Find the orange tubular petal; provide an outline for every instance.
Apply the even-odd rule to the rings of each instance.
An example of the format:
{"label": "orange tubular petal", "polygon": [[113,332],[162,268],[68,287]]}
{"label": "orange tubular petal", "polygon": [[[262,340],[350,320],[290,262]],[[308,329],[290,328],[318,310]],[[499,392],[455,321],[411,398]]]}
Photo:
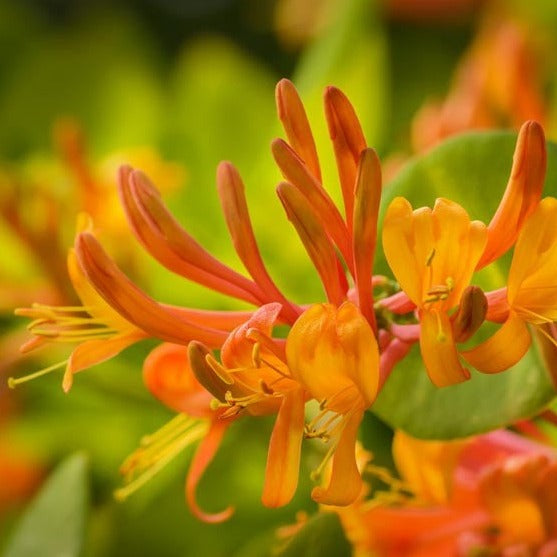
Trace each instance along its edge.
{"label": "orange tubular petal", "polygon": [[64,392],[69,392],[73,383],[73,375],[88,368],[114,357],[127,347],[149,336],[142,331],[134,331],[130,333],[116,336],[112,338],[100,340],[90,340],[82,343],[74,349],[69,359],[64,375],[62,385]]}
{"label": "orange tubular petal", "polygon": [[208,417],[214,414],[210,407],[212,396],[197,380],[190,366],[187,346],[165,343],[152,350],[144,361],[143,370],[144,382],[151,393],[165,405],[179,412],[195,417]]}
{"label": "orange tubular petal", "polygon": [[88,233],[81,233],[76,240],[76,252],[80,264],[92,285],[108,304],[129,321],[150,335],[160,339],[179,344],[184,344],[195,338],[211,346],[220,347],[226,338],[226,332],[198,326],[179,318],[166,310],[132,283],[108,256],[94,236]]}
{"label": "orange tubular petal", "polygon": [[348,99],[339,89],[330,86],[326,88],[324,99],[325,112],[328,124],[330,137],[333,143],[339,176],[342,190],[349,230],[351,230],[351,222],[353,213],[354,195],[354,187],[358,170],[358,165],[362,151],[368,147],[360,124],[353,107]]}
{"label": "orange tubular petal", "polygon": [[523,125],[518,135],[510,177],[504,194],[499,206],[488,227],[488,242],[476,269],[482,268],[502,255],[514,244],[521,229],[526,219],[535,209],[541,198],[546,173],[547,161],[544,131],[540,124],[534,121],[529,121]]}
{"label": "orange tubular petal", "polygon": [[272,153],[286,181],[290,182],[306,197],[324,225],[327,232],[340,251],[349,269],[353,272],[353,264],[348,230],[339,211],[321,185],[310,173],[303,162],[287,143],[280,139],[275,139],[272,144]]}
{"label": "orange tubular petal", "polygon": [[258,330],[270,337],[273,328],[281,309],[281,305],[277,303],[271,303],[261,307],[244,323],[236,328],[228,337],[222,347],[221,352],[221,360],[226,368],[249,367],[253,366],[253,343],[247,337],[248,331],[253,328]]}
{"label": "orange tubular petal", "polygon": [[291,325],[301,313],[301,309],[294,307],[284,296],[272,280],[265,267],[259,251],[252,227],[244,192],[244,185],[236,168],[230,162],[221,162],[217,170],[217,185],[223,211],[236,252],[255,282],[266,295],[268,301],[279,301],[282,305],[282,313]]}
{"label": "orange tubular petal", "polygon": [[361,476],[357,466],[355,452],[358,428],[363,417],[363,410],[358,410],[353,412],[347,420],[334,453],[332,465],[332,474],[327,488],[319,487],[314,488],[311,495],[313,500],[321,504],[341,506],[345,506],[354,502],[361,492],[363,484]]}
{"label": "orange tubular petal", "polygon": [[229,331],[246,322],[254,313],[253,311],[218,311],[193,309],[161,304],[164,309],[180,318],[199,326]]}
{"label": "orange tubular petal", "polygon": [[130,179],[133,169],[128,166],[121,166],[119,172],[119,191],[122,205],[126,213],[129,223],[138,239],[149,253],[158,261],[168,269],[190,280],[219,292],[258,305],[258,298],[248,289],[215,275],[200,268],[191,262],[184,259],[182,255],[173,250],[158,226],[144,214],[131,190]]}
{"label": "orange tubular petal", "polygon": [[230,507],[218,513],[207,513],[198,506],[196,499],[196,488],[204,472],[213,459],[220,444],[226,430],[231,422],[217,419],[213,421],[207,434],[200,443],[194,455],[187,475],[185,492],[188,504],[193,515],[205,522],[215,524],[228,520],[234,512],[234,508]]}
{"label": "orange tubular petal", "polygon": [[276,86],[276,103],[278,116],[281,121],[289,142],[294,151],[297,152],[317,181],[321,183],[321,175],[318,157],[314,140],[304,107],[302,102],[293,83],[287,79],[281,79]]}
{"label": "orange tubular petal", "polygon": [[329,301],[338,306],[346,299],[346,293],[340,283],[337,264],[338,260],[335,250],[318,218],[307,199],[297,188],[286,182],[282,182],[277,188],[277,193],[286,211],[288,218],[293,224],[311,259],[321,279]]}
{"label": "orange tubular petal", "polygon": [[447,386],[462,382],[470,378],[470,372],[460,364],[454,340],[449,316],[444,312],[432,311],[423,311],[420,317],[420,345],[422,357],[429,376],[433,383],[439,387]]}
{"label": "orange tubular petal", "polygon": [[143,173],[137,170],[132,172],[129,180],[131,192],[141,214],[152,229],[158,230],[167,245],[178,257],[202,270],[230,283],[252,294],[261,299],[261,292],[255,283],[223,264],[209,253],[188,234],[179,224],[164,205],[157,190]]}
{"label": "orange tubular petal", "polygon": [[394,460],[398,471],[419,498],[428,503],[445,504],[449,502],[451,494],[454,475],[460,455],[469,443],[469,440],[444,441],[427,441],[414,438],[408,435],[401,430],[396,430],[392,447]]}
{"label": "orange tubular petal", "polygon": [[353,225],[353,247],[356,285],[360,310],[371,326],[376,334],[377,328],[373,306],[372,275],[372,270],[377,238],[377,222],[381,192],[381,171],[379,159],[373,149],[366,149],[361,155],[355,189],[355,199]]}
{"label": "orange tubular petal", "polygon": [[526,353],[531,343],[531,337],[525,322],[516,313],[511,312],[508,319],[493,336],[473,349],[461,352],[461,354],[468,363],[478,370],[484,373],[498,373],[509,368],[518,362]]}
{"label": "orange tubular petal", "polygon": [[301,447],[304,430],[304,394],[303,389],[295,389],[285,394],[280,407],[270,440],[262,499],[264,506],[273,508],[282,506],[290,502],[297,488],[299,471]]}

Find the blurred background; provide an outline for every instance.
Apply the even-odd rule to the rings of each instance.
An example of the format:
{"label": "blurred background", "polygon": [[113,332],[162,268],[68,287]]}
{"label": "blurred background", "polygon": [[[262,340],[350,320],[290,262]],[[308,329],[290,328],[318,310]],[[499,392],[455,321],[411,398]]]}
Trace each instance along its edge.
{"label": "blurred background", "polygon": [[[178,219],[211,253],[239,269],[219,208],[214,173],[219,160],[231,160],[243,175],[255,229],[266,261],[283,290],[297,300],[322,300],[321,286],[275,198],[274,189],[280,178],[269,151],[270,140],[281,133],[275,113],[274,86],[283,76],[294,80],[305,102],[324,164],[325,183],[339,197],[321,104],[323,88],[331,83],[345,91],[359,113],[369,144],[380,152],[387,180],[409,159],[451,134],[474,128],[517,128],[529,117],[542,121],[550,138],[555,135],[557,5],[551,0],[445,0],[129,0],[92,2],[69,0],[0,0],[0,344],[0,553],[12,534],[26,503],[57,463],[78,450],[88,455],[90,489],[83,556],[258,555],[257,543],[279,527],[294,523],[299,509],[311,512],[308,475],[315,463],[311,454],[305,456],[298,495],[287,508],[271,511],[260,506],[260,495],[271,419],[236,422],[199,488],[200,500],[207,509],[218,510],[233,502],[237,512],[229,522],[214,527],[192,518],[184,501],[184,478],[191,452],[181,455],[150,483],[123,503],[115,502],[111,493],[119,484],[118,467],[143,434],[155,430],[172,416],[143,386],[140,364],[154,344],[146,342],[78,376],[70,395],[63,394],[57,373],[8,390],[7,377],[28,373],[64,359],[70,351],[64,345],[20,356],[17,348],[26,340],[25,319],[13,317],[13,309],[37,302],[70,305],[76,302],[65,272],[66,251],[71,244],[78,212],[90,212],[107,247],[123,268],[156,299],[175,304],[216,309],[241,308],[237,303],[169,274],[141,251],[129,233],[114,190],[117,165],[127,162],[148,172]],[[387,462],[391,431],[376,422],[370,441]]]}

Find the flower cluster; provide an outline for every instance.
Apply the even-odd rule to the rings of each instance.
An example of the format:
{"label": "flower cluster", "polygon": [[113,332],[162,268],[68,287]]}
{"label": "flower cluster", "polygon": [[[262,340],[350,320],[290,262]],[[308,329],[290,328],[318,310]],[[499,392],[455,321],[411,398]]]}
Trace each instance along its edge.
{"label": "flower cluster", "polygon": [[[165,305],[151,298],[123,273],[96,239],[93,224],[84,217],[69,256],[70,277],[83,305],[71,307],[32,306],[18,312],[34,319],[29,326],[33,337],[26,350],[49,341],[78,343],[65,366],[63,388],[69,391],[75,373],[109,358],[131,344],[148,337],[164,341],[145,361],[145,382],[154,395],[180,414],[156,434],[148,436],[123,466],[126,485],[117,493],[124,498],[188,445],[200,441],[187,477],[187,497],[193,511],[204,520],[219,521],[230,516],[230,508],[213,516],[203,512],[195,503],[195,488],[229,424],[242,416],[277,415],[270,439],[262,503],[271,507],[287,504],[295,493],[303,438],[320,438],[329,449],[313,477],[327,479],[313,489],[312,498],[321,504],[341,506],[355,502],[364,488],[356,457],[356,437],[365,411],[371,406],[394,367],[418,343],[426,372],[438,388],[469,380],[467,364],[484,373],[503,372],[523,358],[531,343],[529,324],[553,341],[552,324],[557,318],[557,237],[554,225],[557,214],[557,199],[541,199],[546,167],[545,139],[541,126],[533,121],[523,124],[518,137],[510,177],[499,207],[488,224],[472,220],[464,208],[449,199],[437,199],[433,207],[413,208],[407,199],[395,197],[386,208],[381,230],[382,248],[394,277],[373,274],[382,188],[381,168],[377,153],[368,146],[352,105],[340,90],[329,86],[324,93],[325,113],[337,166],[344,207],[341,212],[323,186],[318,155],[304,107],[292,83],[282,79],[276,89],[278,114],[288,138],[274,140],[271,150],[284,179],[275,190],[321,280],[326,300],[300,304],[284,296],[266,269],[255,238],[240,175],[231,163],[222,162],[217,169],[217,188],[233,245],[248,274],[238,273],[209,254],[171,215],[157,190],[145,174],[126,165],[117,174],[120,198],[135,237],[156,260],[173,272],[213,290],[255,306],[254,311],[210,311]],[[474,273],[492,263],[515,246],[506,287],[487,293],[473,284]],[[493,335],[481,343],[474,336],[486,320],[500,325]],[[274,332],[278,324],[289,327],[286,339]],[[12,387],[28,378],[10,379]]]}

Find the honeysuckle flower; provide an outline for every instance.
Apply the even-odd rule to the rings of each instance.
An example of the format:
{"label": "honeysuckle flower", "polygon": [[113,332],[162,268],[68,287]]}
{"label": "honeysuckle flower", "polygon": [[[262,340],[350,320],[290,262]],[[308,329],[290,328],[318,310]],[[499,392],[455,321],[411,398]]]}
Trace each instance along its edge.
{"label": "honeysuckle flower", "polygon": [[557,281],[555,275],[555,270],[557,263],[557,231],[555,227],[557,216],[557,199],[550,197],[543,199],[523,227],[516,243],[508,278],[507,288],[493,299],[492,312],[499,320],[504,320],[503,324],[493,336],[473,349],[464,352],[463,357],[482,372],[495,373],[511,367],[523,357],[532,342],[527,324],[532,325],[554,343],[553,336],[544,329],[544,325],[549,325],[557,321]]}
{"label": "honeysuckle flower", "polygon": [[374,402],[379,386],[379,351],[371,326],[352,302],[346,302],[337,308],[329,304],[313,305],[293,325],[287,340],[286,349],[287,362],[292,374],[320,404],[320,411],[307,427],[308,436],[330,439],[331,446],[321,467],[332,457],[332,471],[328,486],[324,488],[319,486],[313,489],[312,498],[317,502],[330,505],[346,505],[354,501],[362,489],[362,480],[357,466],[355,452],[356,436],[364,411]]}
{"label": "honeysuckle flower", "polygon": [[421,208],[413,211],[409,202],[403,198],[395,198],[388,208],[383,225],[383,243],[385,255],[394,274],[403,290],[418,309],[420,325],[420,347],[425,366],[432,381],[438,386],[445,386],[469,379],[469,373],[459,362],[451,317],[448,312],[459,305],[487,242],[487,231],[485,225],[478,221],[471,221],[465,210],[454,202],[438,198],[433,209]]}
{"label": "honeysuckle flower", "polygon": [[557,523],[555,519],[555,483],[557,479],[557,459],[554,450],[506,431],[501,430],[486,435],[454,442],[419,441],[397,431],[394,440],[394,455],[396,464],[412,495],[391,505],[372,501],[357,502],[346,516],[341,508],[338,512],[349,536],[356,543],[355,554],[359,557],[374,555],[381,557],[423,557],[431,555],[464,557],[472,554],[505,555],[550,555],[554,552]]}
{"label": "honeysuckle flower", "polygon": [[187,346],[164,343],[155,348],[145,360],[143,369],[144,381],[150,392],[164,404],[180,413],[156,432],[143,438],[140,446],[122,465],[121,472],[124,476],[124,486],[115,492],[117,499],[125,499],[149,480],[178,454],[193,444],[199,442],[188,471],[185,492],[190,510],[197,517],[205,522],[216,523],[227,520],[233,513],[232,506],[217,513],[207,513],[198,506],[195,495],[197,484],[216,453],[226,430],[231,423],[231,419],[221,419],[222,411],[213,409],[211,405],[212,396],[198,381],[192,371],[189,362]]}
{"label": "honeysuckle flower", "polygon": [[281,309],[280,304],[269,304],[262,307],[244,324],[236,328],[230,335],[221,350],[222,365],[199,343],[190,343],[190,363],[199,381],[217,398],[217,406],[222,409],[221,419],[238,416],[243,411],[255,416],[259,415],[278,414],[270,440],[262,501],[268,507],[282,506],[290,501],[297,487],[301,446],[304,430],[304,413],[305,395],[304,390],[291,374],[286,362],[283,345],[271,338],[271,332]]}
{"label": "honeysuckle flower", "polygon": [[[206,332],[206,342],[214,344],[223,343],[229,330],[244,320],[249,313],[243,312],[233,312],[225,313],[160,306],[146,296],[122,276],[121,272],[102,250],[92,232],[93,228],[92,222],[88,216],[84,215],[79,219],[76,246],[68,253],[68,272],[74,289],[82,305],[70,306],[46,306],[39,304],[17,310],[17,314],[33,319],[28,328],[33,337],[20,348],[22,352],[30,351],[48,342],[78,344],[67,360],[20,378],[10,378],[9,384],[12,388],[18,384],[63,367],[65,371],[62,385],[65,392],[71,388],[74,374],[113,357],[132,344],[150,336],[156,336],[159,330],[168,330],[174,327],[173,334],[160,332],[161,338],[171,341],[176,339],[184,344]],[[117,303],[110,304],[93,286],[85,270],[90,264],[90,250],[99,249],[98,266],[93,269],[105,280],[115,276],[119,290],[110,290],[110,298],[135,296],[131,318],[114,309]],[[154,335],[149,332],[149,324],[153,325],[156,321],[156,331]],[[137,324],[133,318],[138,312],[141,316]],[[167,323],[173,316],[172,325]],[[142,328],[144,321],[148,326]]]}

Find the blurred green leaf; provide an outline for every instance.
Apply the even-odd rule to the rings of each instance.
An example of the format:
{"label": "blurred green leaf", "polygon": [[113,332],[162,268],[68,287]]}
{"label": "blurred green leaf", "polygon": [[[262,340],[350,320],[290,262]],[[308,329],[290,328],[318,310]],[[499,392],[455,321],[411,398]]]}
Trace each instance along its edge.
{"label": "blurred green leaf", "polygon": [[84,536],[85,519],[88,503],[88,491],[86,475],[87,460],[83,454],[76,454],[63,462],[47,481],[26,512],[5,552],[4,557],[77,557],[81,552]]}
{"label": "blurred green leaf", "polygon": [[[450,438],[466,436],[504,426],[539,412],[555,395],[539,346],[535,342],[526,357],[510,370],[494,375],[481,374],[472,370],[472,380],[461,384],[443,388],[435,388],[427,376],[416,345],[408,357],[397,365],[373,408],[376,413],[393,427],[400,428],[415,436],[423,438]],[[393,197],[401,195],[409,199],[415,208],[425,205],[432,206],[436,197],[447,197],[462,204],[473,218],[488,222],[496,209],[509,176],[516,135],[502,132],[468,134],[449,140],[424,156],[409,163],[386,188],[383,211]],[[505,287],[509,261],[508,254],[473,277],[473,282],[488,290]],[[557,145],[548,143],[548,172],[545,182],[553,187],[557,180]],[[378,254],[376,273],[389,273],[384,257]]]}
{"label": "blurred green leaf", "polygon": [[349,557],[352,553],[351,547],[345,536],[339,519],[336,514],[327,512],[321,512],[313,517],[295,534],[282,551],[276,554],[279,557],[297,557],[301,556],[308,557]]}

